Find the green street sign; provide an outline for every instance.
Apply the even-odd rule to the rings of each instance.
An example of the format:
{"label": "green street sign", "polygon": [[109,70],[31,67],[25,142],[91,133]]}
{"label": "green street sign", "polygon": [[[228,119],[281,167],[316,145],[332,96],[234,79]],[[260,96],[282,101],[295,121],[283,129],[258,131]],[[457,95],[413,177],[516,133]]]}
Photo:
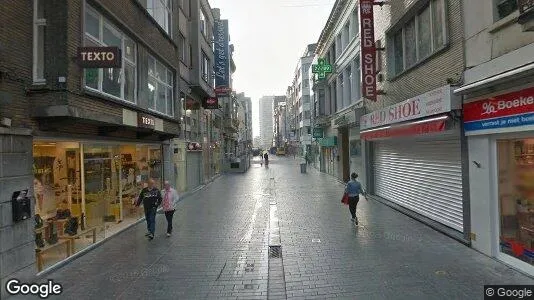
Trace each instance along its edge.
{"label": "green street sign", "polygon": [[323,128],[314,128],[313,131],[313,138],[322,138],[323,136]]}
{"label": "green street sign", "polygon": [[317,74],[319,79],[325,79],[327,73],[332,73],[332,66],[329,64],[325,62],[327,61],[323,58],[319,58],[321,59],[318,59],[318,64],[316,64],[312,65],[312,73]]}

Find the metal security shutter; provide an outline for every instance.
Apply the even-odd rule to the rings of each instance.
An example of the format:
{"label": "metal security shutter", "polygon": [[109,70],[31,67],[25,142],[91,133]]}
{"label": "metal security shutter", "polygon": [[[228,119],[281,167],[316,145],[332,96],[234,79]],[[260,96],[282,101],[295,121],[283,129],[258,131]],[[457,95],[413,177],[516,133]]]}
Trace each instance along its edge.
{"label": "metal security shutter", "polygon": [[413,140],[375,142],[373,163],[374,171],[375,194],[379,196],[459,231],[463,232],[462,183],[461,160],[461,148],[459,139],[449,140],[417,141]]}

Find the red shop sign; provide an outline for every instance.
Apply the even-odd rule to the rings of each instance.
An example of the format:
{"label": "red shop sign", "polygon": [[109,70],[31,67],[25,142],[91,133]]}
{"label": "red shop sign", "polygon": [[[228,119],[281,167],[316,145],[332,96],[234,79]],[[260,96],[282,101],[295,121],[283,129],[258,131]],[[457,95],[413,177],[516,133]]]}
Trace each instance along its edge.
{"label": "red shop sign", "polygon": [[374,0],[360,0],[360,5],[361,51],[362,64],[361,62],[362,93],[363,97],[375,101],[377,100],[376,75],[376,50],[374,38],[374,27],[373,4]]}
{"label": "red shop sign", "polygon": [[482,100],[464,104],[463,106],[464,122],[466,122],[511,116],[534,112],[534,87],[519,91],[497,96]]}

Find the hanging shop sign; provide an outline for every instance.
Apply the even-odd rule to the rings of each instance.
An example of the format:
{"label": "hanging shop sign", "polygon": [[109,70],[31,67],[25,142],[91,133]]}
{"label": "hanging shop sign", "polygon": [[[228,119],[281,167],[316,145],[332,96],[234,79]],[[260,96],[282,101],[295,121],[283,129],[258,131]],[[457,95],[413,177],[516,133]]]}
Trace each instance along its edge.
{"label": "hanging shop sign", "polygon": [[118,47],[79,47],[77,55],[78,57],[78,64],[83,68],[121,68],[122,64],[121,51]]}
{"label": "hanging shop sign", "polygon": [[215,86],[218,88],[228,88],[230,85],[230,57],[229,34],[228,20],[214,20],[214,52],[215,62],[214,66],[215,78]]}
{"label": "hanging shop sign", "polygon": [[324,132],[323,128],[314,128],[313,131],[313,138],[323,138]]}
{"label": "hanging shop sign", "polygon": [[194,142],[189,142],[187,145],[187,151],[192,151],[190,152],[198,151],[202,151],[202,145],[200,143]]}
{"label": "hanging shop sign", "polygon": [[217,97],[207,97],[209,98],[204,98],[202,105],[203,108],[206,109],[217,109],[219,108],[218,99]]}
{"label": "hanging shop sign", "polygon": [[232,89],[228,87],[218,87],[214,89],[216,95],[226,95],[230,93],[231,93]]}
{"label": "hanging shop sign", "polygon": [[155,118],[149,115],[145,114],[138,113],[138,127],[144,128],[155,129]]}
{"label": "hanging shop sign", "polygon": [[326,74],[331,73],[332,73],[332,66],[326,62],[327,61],[323,58],[319,58],[318,60],[318,64],[313,64],[312,67],[312,73],[318,75],[318,79],[324,79],[326,78]]}
{"label": "hanging shop sign", "polygon": [[198,110],[201,108],[201,104],[200,102],[195,100],[196,99],[188,98],[185,101],[185,109],[188,110]]}
{"label": "hanging shop sign", "polygon": [[376,72],[376,50],[374,36],[374,27],[373,4],[374,0],[360,0],[360,6],[361,50],[361,61],[362,93],[363,97],[373,101],[377,101]]}
{"label": "hanging shop sign", "polygon": [[486,130],[494,130],[498,131],[506,128],[530,125],[534,125],[534,87],[527,89],[469,103],[463,104],[463,113],[464,127],[466,135],[481,134],[489,133]]}
{"label": "hanging shop sign", "polygon": [[365,115],[360,118],[360,128],[362,130],[379,126],[397,123],[406,121],[430,116],[445,113],[461,107],[460,99],[452,94],[450,84],[426,93],[395,104],[385,108]]}

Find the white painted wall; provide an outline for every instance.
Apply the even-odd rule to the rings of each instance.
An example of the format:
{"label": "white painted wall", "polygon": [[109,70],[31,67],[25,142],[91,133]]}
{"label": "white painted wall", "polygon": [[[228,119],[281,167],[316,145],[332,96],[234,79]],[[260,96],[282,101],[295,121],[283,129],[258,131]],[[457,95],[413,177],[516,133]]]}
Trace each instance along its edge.
{"label": "white painted wall", "polygon": [[[491,217],[493,213],[492,209],[494,206],[490,204],[497,199],[492,195],[491,188],[493,182],[491,172],[494,163],[491,158],[490,151],[491,142],[489,136],[484,135],[480,136],[472,136],[468,137],[468,157],[471,164],[469,168],[471,223],[471,232],[476,234],[476,239],[472,241],[472,247],[489,256],[493,255],[492,250],[492,244],[494,237],[492,230],[492,222]],[[472,162],[475,161],[480,164],[480,169]]]}

